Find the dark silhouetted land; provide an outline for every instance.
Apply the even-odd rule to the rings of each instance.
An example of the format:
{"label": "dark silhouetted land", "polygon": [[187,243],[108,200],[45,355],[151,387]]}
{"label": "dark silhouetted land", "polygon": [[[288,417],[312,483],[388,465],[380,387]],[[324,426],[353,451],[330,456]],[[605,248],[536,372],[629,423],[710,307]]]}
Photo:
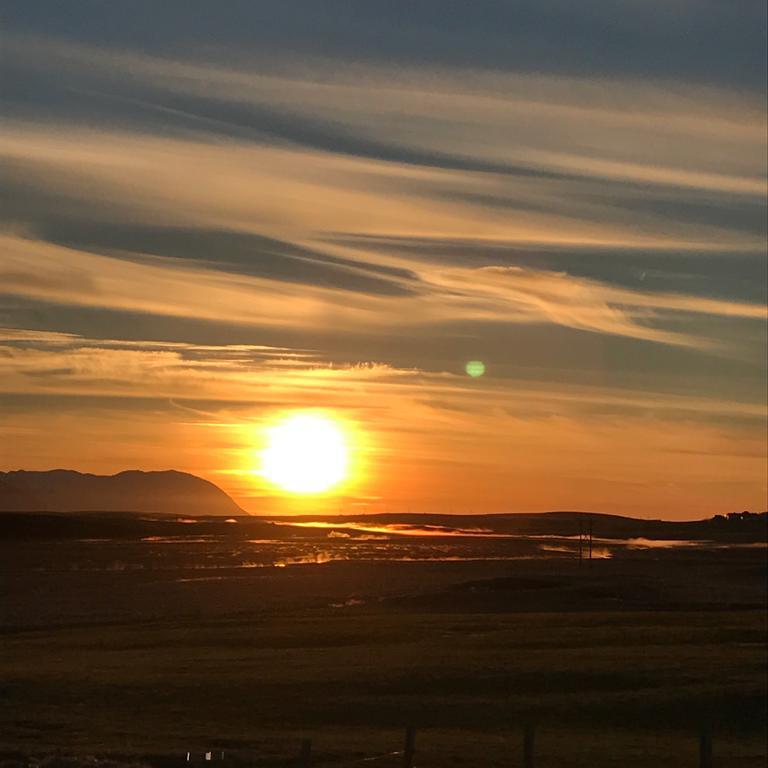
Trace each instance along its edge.
{"label": "dark silhouetted land", "polygon": [[[302,737],[312,737],[318,766],[344,766],[399,749],[405,724],[418,725],[418,767],[437,768],[454,765],[503,767],[519,764],[523,723],[535,720],[540,766],[670,768],[697,764],[698,730],[712,727],[717,766],[763,767],[766,754],[766,550],[762,515],[679,524],[591,515],[594,560],[578,536],[588,517],[574,514],[458,518],[451,516],[324,520],[328,527],[306,528],[250,517],[195,519],[112,514],[0,515],[0,579],[3,585],[0,720],[0,753],[7,755],[99,754],[158,765],[182,765],[187,750],[224,749],[233,765],[287,766]],[[399,766],[393,755],[364,765]]]}
{"label": "dark silhouetted land", "polygon": [[173,470],[158,472],[126,471],[110,476],[79,473],[71,470],[60,469],[42,472],[24,471],[0,472],[0,512],[77,512],[94,511],[160,513],[180,515],[243,515],[243,511],[225,492],[212,483],[194,475]]}

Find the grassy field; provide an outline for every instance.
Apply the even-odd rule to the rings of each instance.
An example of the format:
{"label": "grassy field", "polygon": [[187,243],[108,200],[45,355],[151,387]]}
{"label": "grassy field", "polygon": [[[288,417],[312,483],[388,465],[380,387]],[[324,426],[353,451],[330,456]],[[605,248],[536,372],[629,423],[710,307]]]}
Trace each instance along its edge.
{"label": "grassy field", "polygon": [[[765,762],[765,613],[761,610],[685,612],[517,613],[400,613],[358,606],[235,617],[50,628],[5,633],[1,660],[0,749],[40,753],[59,748],[73,753],[182,756],[186,750],[221,749],[241,752],[251,765],[285,765],[302,736],[312,737],[318,765],[353,765],[355,760],[400,749],[405,724],[418,726],[418,766],[519,766],[522,722],[537,722],[537,766],[696,766],[697,728],[706,721],[713,723],[716,766],[763,766]],[[359,765],[398,765],[396,756]]]}

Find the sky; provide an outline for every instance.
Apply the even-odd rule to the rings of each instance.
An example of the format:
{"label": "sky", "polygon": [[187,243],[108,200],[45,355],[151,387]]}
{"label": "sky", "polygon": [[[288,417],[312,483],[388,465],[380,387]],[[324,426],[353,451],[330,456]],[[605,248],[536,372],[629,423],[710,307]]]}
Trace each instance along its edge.
{"label": "sky", "polygon": [[[474,0],[359,0],[47,2],[24,0],[3,11],[0,163],[0,470],[68,468],[95,473],[174,468],[212,479],[251,512],[343,511],[503,512],[573,509],[679,520],[766,506],[766,9],[763,0]],[[337,492],[301,500],[282,493],[257,472],[264,429],[282,415],[308,409],[332,415],[351,434],[355,472]],[[467,376],[470,359],[485,363],[485,376]]]}

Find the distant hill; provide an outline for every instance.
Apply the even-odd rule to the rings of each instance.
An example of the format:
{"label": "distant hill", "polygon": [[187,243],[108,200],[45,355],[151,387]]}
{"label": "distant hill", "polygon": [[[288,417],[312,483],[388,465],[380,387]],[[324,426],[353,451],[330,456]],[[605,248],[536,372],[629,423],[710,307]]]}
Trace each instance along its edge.
{"label": "distant hill", "polygon": [[[32,511],[9,512],[0,507],[0,540],[114,539],[123,540],[162,537],[214,536],[249,542],[256,540],[313,540],[324,547],[329,537],[353,539],[373,533],[389,540],[404,542],[414,535],[422,541],[425,534],[464,538],[465,543],[484,533],[531,540],[541,537],[578,537],[579,531],[593,530],[596,543],[636,539],[708,542],[713,545],[735,543],[764,543],[768,535],[768,514],[736,514],[695,521],[644,520],[597,513],[568,512],[463,516],[431,514],[390,514],[351,516],[251,516],[243,514],[194,514],[199,509],[211,510],[213,504],[185,505],[184,514],[148,511],[138,514],[133,511],[108,510],[74,512]],[[234,502],[212,485],[227,501],[227,510]],[[181,476],[200,482],[205,482],[191,475]],[[145,507],[159,507],[157,500]]]}
{"label": "distant hill", "polygon": [[399,534],[405,534],[411,528],[415,534],[430,528],[435,532],[453,533],[485,531],[496,534],[518,536],[576,536],[591,529],[595,537],[619,538],[676,539],[706,539],[718,541],[765,541],[768,530],[768,513],[754,514],[738,513],[701,520],[683,521],[642,519],[609,514],[567,511],[536,513],[466,514],[462,515],[419,513],[384,513],[356,516],[348,515],[326,516],[321,515],[277,516],[269,518],[282,523],[304,524],[321,522],[341,531],[353,531],[363,525],[366,529],[386,531],[390,527],[399,528]]}
{"label": "distant hill", "polygon": [[199,516],[234,516],[246,514],[225,492],[212,483],[194,475],[173,470],[152,472],[128,471],[109,476],[87,474],[60,469],[40,472],[22,471],[0,472],[0,512],[131,512]]}

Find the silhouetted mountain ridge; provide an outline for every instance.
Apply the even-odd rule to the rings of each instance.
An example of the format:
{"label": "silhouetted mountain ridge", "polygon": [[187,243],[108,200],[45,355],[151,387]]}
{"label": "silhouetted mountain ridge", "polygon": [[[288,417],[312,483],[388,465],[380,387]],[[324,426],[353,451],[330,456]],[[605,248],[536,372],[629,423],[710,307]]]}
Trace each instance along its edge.
{"label": "silhouetted mountain ridge", "polygon": [[20,470],[0,473],[0,512],[131,512],[197,516],[204,515],[241,515],[245,513],[225,492],[214,484],[194,475],[174,470],[145,472],[138,470],[130,470],[107,476],[76,472],[72,470],[58,469],[47,471],[32,471]]}

